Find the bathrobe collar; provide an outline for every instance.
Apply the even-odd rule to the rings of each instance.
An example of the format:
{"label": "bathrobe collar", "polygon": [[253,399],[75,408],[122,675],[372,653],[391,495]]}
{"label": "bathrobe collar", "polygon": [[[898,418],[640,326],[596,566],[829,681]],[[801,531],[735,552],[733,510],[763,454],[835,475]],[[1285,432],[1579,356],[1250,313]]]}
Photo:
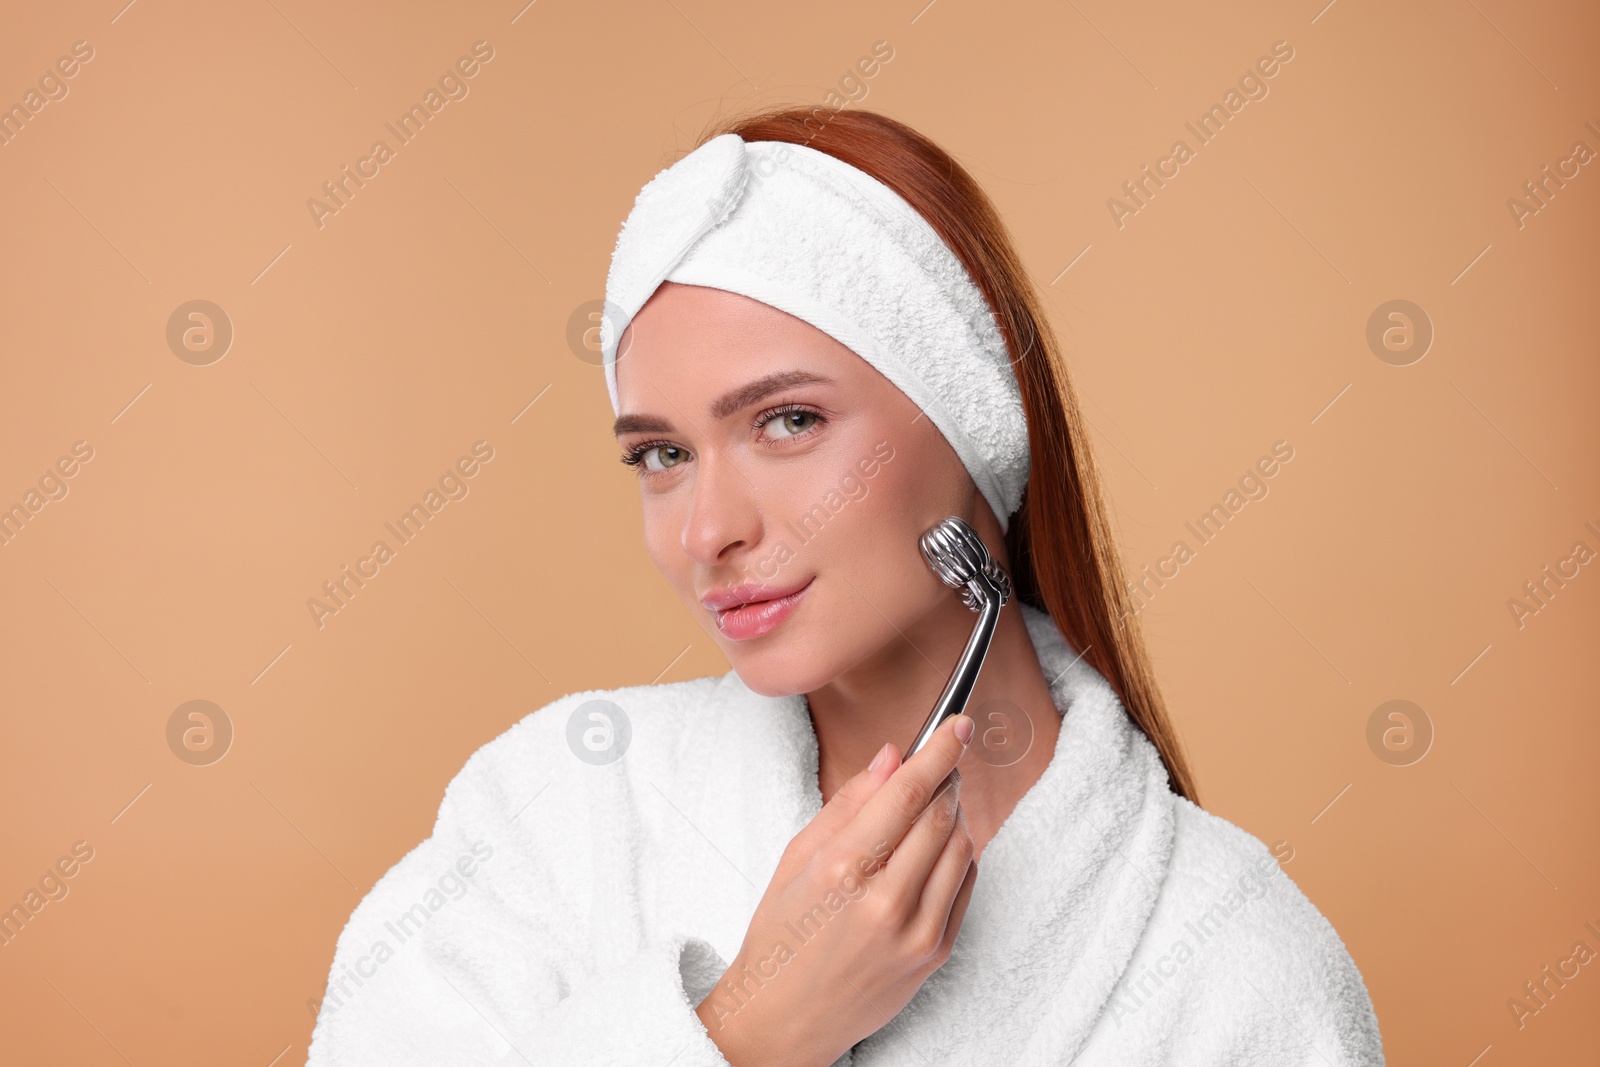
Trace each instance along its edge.
{"label": "bathrobe collar", "polygon": [[[1156,749],[1129,717],[1107,681],[1069,646],[1048,614],[1018,602],[1062,720],[1053,759],[987,844],[953,955],[888,1025],[855,1047],[860,1054],[907,1062],[937,1062],[942,1049],[970,1043],[976,1025],[992,1062],[1023,1056],[1030,1062],[1066,1062],[1081,1048],[1146,927],[1173,850],[1174,799]],[[745,883],[747,905],[697,931],[729,962],[738,953],[748,922],[788,843],[821,809],[816,738],[805,696],[769,697],[751,692],[731,670],[720,680],[705,713],[688,717],[685,741],[697,758],[686,760],[677,790],[686,817],[722,853]],[[885,1045],[911,1046],[892,1053]]]}

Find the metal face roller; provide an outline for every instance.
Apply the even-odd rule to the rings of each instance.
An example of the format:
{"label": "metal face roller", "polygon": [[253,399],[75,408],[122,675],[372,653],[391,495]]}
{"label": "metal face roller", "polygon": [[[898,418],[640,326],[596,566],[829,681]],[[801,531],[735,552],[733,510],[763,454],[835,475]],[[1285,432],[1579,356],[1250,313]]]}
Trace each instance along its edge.
{"label": "metal face roller", "polygon": [[963,712],[986,657],[1002,606],[1009,600],[1012,590],[1010,578],[993,559],[973,528],[958,516],[948,516],[922,535],[918,542],[927,563],[946,585],[960,589],[963,602],[980,616],[944,690],[913,742],[904,752],[905,761],[925,746],[944,719]]}

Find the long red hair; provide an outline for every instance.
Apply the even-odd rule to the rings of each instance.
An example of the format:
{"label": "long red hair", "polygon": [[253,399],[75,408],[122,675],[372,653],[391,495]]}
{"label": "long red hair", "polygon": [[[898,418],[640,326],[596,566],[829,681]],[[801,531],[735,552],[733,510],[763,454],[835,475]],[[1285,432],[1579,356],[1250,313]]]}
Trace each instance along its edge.
{"label": "long red hair", "polygon": [[1133,611],[1076,397],[1040,299],[993,204],[969,173],[939,146],[901,122],[871,111],[782,106],[718,122],[701,136],[701,143],[726,132],[748,141],[790,142],[827,153],[861,170],[896,192],[923,216],[964,265],[994,313],[1010,351],[1029,428],[1031,468],[1022,505],[1005,537],[1015,595],[1051,616],[1069,643],[1109,682],[1129,715],[1159,752],[1174,792],[1198,804],[1194,781],[1169,718]]}

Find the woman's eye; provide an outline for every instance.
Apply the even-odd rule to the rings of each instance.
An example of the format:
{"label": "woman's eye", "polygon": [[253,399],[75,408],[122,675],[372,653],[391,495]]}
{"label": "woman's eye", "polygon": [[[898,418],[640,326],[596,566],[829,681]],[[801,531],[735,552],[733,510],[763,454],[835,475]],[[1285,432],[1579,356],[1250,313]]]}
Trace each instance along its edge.
{"label": "woman's eye", "polygon": [[794,410],[782,413],[766,421],[761,427],[764,432],[771,427],[777,427],[774,436],[780,437],[799,435],[810,429],[818,417],[817,412],[806,410]]}
{"label": "woman's eye", "polygon": [[640,460],[646,470],[653,472],[658,472],[681,463],[686,457],[686,450],[674,445],[662,445],[649,448],[641,455]]}

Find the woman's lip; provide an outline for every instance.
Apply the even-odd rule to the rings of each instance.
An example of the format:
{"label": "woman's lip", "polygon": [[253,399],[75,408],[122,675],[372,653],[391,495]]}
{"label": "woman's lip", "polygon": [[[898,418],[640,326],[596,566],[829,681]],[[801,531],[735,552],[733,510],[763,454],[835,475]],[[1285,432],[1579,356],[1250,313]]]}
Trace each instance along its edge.
{"label": "woman's lip", "polygon": [[782,597],[746,604],[714,612],[718,629],[725,636],[735,640],[749,640],[766,634],[777,628],[793,611],[813,583],[809,581],[798,590]]}
{"label": "woman's lip", "polygon": [[727,609],[767,601],[780,599],[796,593],[812,580],[808,579],[804,582],[784,586],[772,587],[749,582],[709,592],[701,598],[703,606],[714,613]]}

